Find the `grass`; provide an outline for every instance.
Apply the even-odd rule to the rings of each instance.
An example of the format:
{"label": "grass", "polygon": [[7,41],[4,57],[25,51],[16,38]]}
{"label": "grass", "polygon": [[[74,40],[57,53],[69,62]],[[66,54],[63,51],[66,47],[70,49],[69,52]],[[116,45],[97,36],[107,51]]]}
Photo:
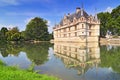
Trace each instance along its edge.
{"label": "grass", "polygon": [[34,72],[30,72],[26,70],[22,70],[15,68],[17,67],[12,67],[6,66],[1,60],[0,63],[0,80],[58,80],[58,79],[52,76],[45,75],[41,74],[38,74]]}

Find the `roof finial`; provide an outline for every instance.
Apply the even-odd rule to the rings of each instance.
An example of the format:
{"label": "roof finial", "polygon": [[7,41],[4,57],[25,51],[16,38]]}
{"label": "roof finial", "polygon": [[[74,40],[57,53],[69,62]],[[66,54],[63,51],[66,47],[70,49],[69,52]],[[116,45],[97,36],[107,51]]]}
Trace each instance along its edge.
{"label": "roof finial", "polygon": [[97,20],[98,19],[97,14],[97,8],[95,8],[95,19]]}
{"label": "roof finial", "polygon": [[84,8],[83,3],[82,1],[82,10]]}
{"label": "roof finial", "polygon": [[83,15],[83,4],[82,2],[81,14],[82,17]]}
{"label": "roof finial", "polygon": [[56,19],[55,19],[54,23],[56,24],[54,26],[56,27],[57,26]]}

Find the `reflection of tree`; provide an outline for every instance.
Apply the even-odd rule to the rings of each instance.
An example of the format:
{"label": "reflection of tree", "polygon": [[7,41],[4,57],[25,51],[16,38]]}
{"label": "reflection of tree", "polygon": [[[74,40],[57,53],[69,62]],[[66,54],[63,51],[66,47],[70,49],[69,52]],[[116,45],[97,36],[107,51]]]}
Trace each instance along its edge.
{"label": "reflection of tree", "polygon": [[27,57],[37,65],[43,64],[46,60],[47,62],[48,53],[49,45],[51,44],[47,43],[41,43],[39,44],[30,44],[24,45],[23,50],[23,51],[27,53]]}
{"label": "reflection of tree", "polygon": [[120,58],[120,47],[113,48],[110,50],[108,52],[106,46],[102,46],[101,49],[101,66],[104,67],[112,67],[113,69],[114,70],[118,72],[120,72],[120,60],[119,62]]}
{"label": "reflection of tree", "polygon": [[7,57],[10,53],[11,54],[15,56],[18,56],[18,53],[20,53],[21,46],[20,45],[12,44],[0,44],[0,50],[3,57]]}
{"label": "reflection of tree", "polygon": [[3,57],[7,57],[10,53],[11,54],[15,56],[18,56],[21,51],[26,52],[27,57],[33,62],[37,65],[43,64],[46,60],[47,62],[48,54],[49,45],[50,46],[52,45],[48,43],[46,43],[32,44],[28,43],[30,44],[3,44],[5,45],[1,44],[0,46],[0,50]]}

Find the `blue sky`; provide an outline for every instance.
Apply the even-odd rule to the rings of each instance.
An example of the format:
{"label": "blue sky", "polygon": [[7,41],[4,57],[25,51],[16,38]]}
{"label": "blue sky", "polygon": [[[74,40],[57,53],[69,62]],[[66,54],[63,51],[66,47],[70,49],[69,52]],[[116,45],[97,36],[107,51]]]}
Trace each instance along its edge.
{"label": "blue sky", "polygon": [[65,15],[63,14],[71,13],[75,12],[76,8],[77,7],[81,7],[81,5],[83,2],[85,11],[89,14],[93,14],[94,16],[95,10],[96,7],[97,11],[96,9],[97,14],[99,12],[111,11],[111,10],[119,5],[120,5],[120,0],[0,0],[0,28],[4,26],[5,27],[13,27],[18,26],[18,27],[20,30],[21,31],[25,30],[26,26],[26,25],[30,20],[31,19],[35,17],[41,17],[47,20],[48,20],[49,30],[49,32],[52,32],[52,27],[53,27],[55,23],[59,23],[59,22],[62,18]]}

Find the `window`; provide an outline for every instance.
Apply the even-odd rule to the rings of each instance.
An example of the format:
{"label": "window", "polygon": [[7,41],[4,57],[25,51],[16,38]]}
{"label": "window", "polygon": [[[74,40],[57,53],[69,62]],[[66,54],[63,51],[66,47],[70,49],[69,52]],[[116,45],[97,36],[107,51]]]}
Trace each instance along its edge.
{"label": "window", "polygon": [[56,37],[58,38],[58,34]]}
{"label": "window", "polygon": [[75,24],[75,30],[77,30],[77,26]]}
{"label": "window", "polygon": [[64,50],[67,50],[67,47],[65,46],[63,46]]}
{"label": "window", "polygon": [[90,24],[89,29],[91,29],[91,25]]}
{"label": "window", "polygon": [[92,49],[90,47],[89,52],[92,52]]}
{"label": "window", "polygon": [[69,33],[69,38],[71,35],[71,33]]}
{"label": "window", "polygon": [[69,47],[69,51],[71,51],[71,47]]}
{"label": "window", "polygon": [[84,28],[84,24],[82,24],[82,30]]}
{"label": "window", "polygon": [[82,20],[83,22],[83,17]]}
{"label": "window", "polygon": [[70,28],[69,26],[69,30],[70,32]]}
{"label": "window", "polygon": [[64,32],[66,32],[66,28],[65,27]]}
{"label": "window", "polygon": [[77,36],[77,32],[75,32],[75,36]]}
{"label": "window", "polygon": [[91,36],[91,32],[89,32],[89,36]]}
{"label": "window", "polygon": [[65,33],[64,36],[65,38]]}
{"label": "window", "polygon": [[77,52],[77,48],[75,48],[75,52]]}

